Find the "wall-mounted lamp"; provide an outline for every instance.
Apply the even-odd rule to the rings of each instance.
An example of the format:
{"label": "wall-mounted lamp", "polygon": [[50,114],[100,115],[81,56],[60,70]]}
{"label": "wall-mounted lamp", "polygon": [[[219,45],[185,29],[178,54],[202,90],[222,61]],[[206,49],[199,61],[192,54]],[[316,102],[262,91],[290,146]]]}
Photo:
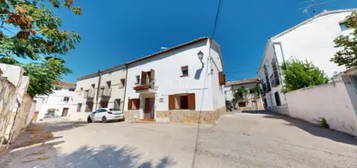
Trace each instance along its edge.
{"label": "wall-mounted lamp", "polygon": [[202,60],[203,60],[204,53],[201,51],[200,50],[197,54],[198,58],[200,61],[202,65],[202,69],[204,66],[204,64]]}

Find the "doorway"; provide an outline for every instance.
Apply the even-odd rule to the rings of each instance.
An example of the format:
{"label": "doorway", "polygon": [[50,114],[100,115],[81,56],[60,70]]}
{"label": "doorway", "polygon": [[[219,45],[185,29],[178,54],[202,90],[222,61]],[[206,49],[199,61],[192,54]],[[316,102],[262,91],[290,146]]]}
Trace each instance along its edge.
{"label": "doorway", "polygon": [[66,117],[68,113],[69,108],[63,108],[62,115],[62,117]]}
{"label": "doorway", "polygon": [[153,98],[145,98],[144,114],[144,120],[154,120],[154,109],[155,99]]}

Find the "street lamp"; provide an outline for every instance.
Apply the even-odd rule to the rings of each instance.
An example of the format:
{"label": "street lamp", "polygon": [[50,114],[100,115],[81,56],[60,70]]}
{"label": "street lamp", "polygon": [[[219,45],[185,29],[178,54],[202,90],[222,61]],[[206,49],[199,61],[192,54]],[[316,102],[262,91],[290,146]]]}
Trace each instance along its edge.
{"label": "street lamp", "polygon": [[201,51],[200,50],[197,54],[198,58],[200,61],[202,65],[202,69],[204,66],[204,64],[202,60],[203,60],[204,53]]}

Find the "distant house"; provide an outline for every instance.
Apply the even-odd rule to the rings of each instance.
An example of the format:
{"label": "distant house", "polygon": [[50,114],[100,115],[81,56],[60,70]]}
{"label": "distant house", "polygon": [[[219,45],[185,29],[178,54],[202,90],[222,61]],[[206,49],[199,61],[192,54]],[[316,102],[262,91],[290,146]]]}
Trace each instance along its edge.
{"label": "distant house", "polygon": [[[233,104],[234,108],[240,111],[247,111],[264,110],[264,105],[262,99],[261,93],[260,92],[256,92],[256,89],[260,89],[260,82],[258,78],[249,78],[251,79],[246,79],[235,81],[228,81],[225,86],[225,97],[228,104]],[[237,100],[236,100],[234,95],[238,88],[243,88],[246,90],[245,94],[241,94],[241,99]]]}
{"label": "distant house", "polygon": [[35,97],[34,99],[36,102],[36,108],[35,113],[34,120],[41,120],[45,118],[51,118],[68,117],[69,113],[71,107],[73,102],[73,98],[75,94],[75,84],[61,81],[56,81],[54,84],[53,93],[52,93],[48,95],[40,95]]}
{"label": "distant house", "polygon": [[123,111],[127,120],[148,120],[160,122],[197,122],[199,119],[204,122],[215,122],[225,110],[225,105],[223,88],[225,81],[222,59],[219,45],[213,39],[207,38],[201,38],[194,40],[124,64],[79,78],[77,82],[76,93],[78,95],[75,101],[76,106],[71,113],[72,119],[85,120],[89,113],[99,108],[118,108]]}
{"label": "distant house", "polygon": [[262,83],[263,89],[263,98],[267,106],[270,110],[278,112],[282,110],[286,110],[287,104],[285,95],[282,91],[284,84],[284,79],[281,67],[285,62],[293,59],[297,59],[303,61],[307,60],[323,70],[329,78],[347,69],[343,66],[339,66],[330,60],[338,50],[335,46],[334,42],[335,38],[343,34],[349,34],[352,30],[346,28],[345,21],[346,17],[357,9],[347,9],[345,10],[325,11],[279,34],[269,39],[265,49],[264,55],[258,70],[258,76]]}
{"label": "distant house", "polygon": [[126,73],[127,73],[125,65],[121,65],[113,67],[104,70],[81,77],[77,79],[75,92],[76,96],[74,97],[73,106],[71,110],[71,114],[70,118],[73,120],[86,120],[89,113],[94,111],[99,108],[110,108],[119,109],[121,112],[123,109],[124,97],[126,82]]}

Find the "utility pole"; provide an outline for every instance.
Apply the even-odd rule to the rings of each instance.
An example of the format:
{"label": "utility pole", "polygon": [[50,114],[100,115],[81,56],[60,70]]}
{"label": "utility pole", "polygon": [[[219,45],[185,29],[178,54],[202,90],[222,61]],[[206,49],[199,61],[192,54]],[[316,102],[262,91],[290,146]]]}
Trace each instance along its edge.
{"label": "utility pole", "polygon": [[96,111],[98,107],[98,104],[99,96],[101,81],[101,72],[99,69],[97,73],[99,78],[98,80],[96,93],[95,97],[96,95],[95,109]]}

